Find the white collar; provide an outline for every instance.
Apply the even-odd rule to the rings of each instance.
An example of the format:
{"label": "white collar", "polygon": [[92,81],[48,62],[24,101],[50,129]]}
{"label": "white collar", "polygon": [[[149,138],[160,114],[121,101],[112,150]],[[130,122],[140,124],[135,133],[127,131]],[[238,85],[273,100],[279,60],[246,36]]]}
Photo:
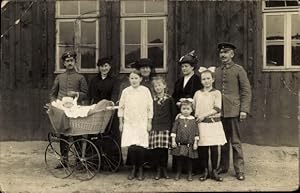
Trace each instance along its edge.
{"label": "white collar", "polygon": [[194,74],[194,70],[192,73],[186,76],[184,76],[184,79],[190,79]]}
{"label": "white collar", "polygon": [[195,119],[195,117],[191,115],[187,117],[186,117],[182,115],[181,116],[180,114],[179,119],[187,119],[191,120]]}

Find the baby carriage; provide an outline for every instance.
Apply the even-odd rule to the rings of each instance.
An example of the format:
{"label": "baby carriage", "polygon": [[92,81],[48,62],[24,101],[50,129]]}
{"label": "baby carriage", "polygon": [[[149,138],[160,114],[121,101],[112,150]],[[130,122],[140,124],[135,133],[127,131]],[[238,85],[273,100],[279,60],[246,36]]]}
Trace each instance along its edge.
{"label": "baby carriage", "polygon": [[[49,143],[46,148],[45,153],[45,163],[48,171],[57,178],[66,178],[73,174],[80,180],[91,180],[100,170],[100,168],[104,170],[106,169],[116,173],[121,163],[121,149],[117,142],[110,136],[113,117],[117,108],[112,101],[102,100],[96,105],[101,107],[98,108],[86,117],[70,118],[64,117],[64,121],[68,123],[69,125],[68,129],[62,129],[58,127],[57,120],[55,116],[63,111],[53,106],[49,106],[47,111],[53,130],[53,132],[48,133],[48,139]],[[66,144],[68,152],[62,153],[61,146],[62,143]],[[57,166],[61,166],[60,169],[56,169]]]}

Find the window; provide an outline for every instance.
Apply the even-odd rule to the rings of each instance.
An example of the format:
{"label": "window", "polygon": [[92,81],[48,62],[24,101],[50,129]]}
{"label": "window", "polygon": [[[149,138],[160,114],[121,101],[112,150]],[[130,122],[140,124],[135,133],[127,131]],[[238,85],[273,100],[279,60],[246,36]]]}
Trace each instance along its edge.
{"label": "window", "polygon": [[58,0],[56,3],[56,72],[64,72],[64,67],[61,58],[62,55],[66,49],[74,49],[77,53],[77,70],[80,72],[97,72],[97,68],[96,63],[98,59],[99,41],[99,2],[96,0],[88,0],[74,1]]}
{"label": "window", "polygon": [[131,66],[137,59],[142,58],[150,58],[153,62],[157,73],[158,72],[167,72],[166,62],[167,64],[167,0],[142,0],[138,1],[134,0],[125,0],[121,2],[121,72],[129,72]]}
{"label": "window", "polygon": [[263,3],[263,21],[264,25],[263,36],[263,54],[264,70],[269,71],[300,71],[300,5],[297,0],[289,1],[274,1],[265,0]]}

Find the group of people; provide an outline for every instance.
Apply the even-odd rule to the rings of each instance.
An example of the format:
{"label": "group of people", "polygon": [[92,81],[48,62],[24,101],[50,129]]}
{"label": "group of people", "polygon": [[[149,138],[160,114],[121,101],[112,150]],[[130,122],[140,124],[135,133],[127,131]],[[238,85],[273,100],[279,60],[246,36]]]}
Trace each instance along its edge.
{"label": "group of people", "polygon": [[[200,67],[198,71],[200,76],[195,73],[197,66],[198,60],[194,50],[178,59],[183,76],[175,82],[173,95],[168,95],[166,79],[155,74],[153,62],[147,58],[141,58],[134,63],[133,70],[129,73],[128,80],[119,85],[117,79],[110,75],[112,57],[101,58],[97,64],[99,68],[99,74],[91,80],[89,86],[84,77],[75,71],[76,52],[65,52],[62,57],[66,72],[57,76],[52,87],[50,96],[51,100],[60,99],[65,96],[77,96],[79,102],[87,98],[90,104],[94,104],[104,99],[119,101],[118,115],[118,126],[121,139],[121,147],[128,147],[126,164],[131,167],[128,177],[129,181],[133,179],[143,180],[145,163],[149,163],[156,171],[155,179],[159,181],[160,177],[170,178],[167,171],[169,149],[173,157],[173,167],[176,171],[174,179],[179,180],[187,165],[187,181],[193,181],[193,174],[200,174],[199,180],[203,181],[209,178],[223,182],[222,173],[227,173],[229,168],[230,146],[232,146],[234,167],[237,180],[244,180],[244,161],[239,128],[239,122],[246,118],[250,111],[251,95],[251,89],[247,74],[243,67],[233,62],[234,52],[236,48],[233,44],[225,42],[218,44],[219,57],[222,63],[221,67]],[[61,144],[61,153],[65,152],[66,144]],[[209,154],[211,162],[212,171],[209,171]],[[221,146],[221,156],[218,152],[218,146]],[[219,156],[222,157],[218,168],[218,162]]]}

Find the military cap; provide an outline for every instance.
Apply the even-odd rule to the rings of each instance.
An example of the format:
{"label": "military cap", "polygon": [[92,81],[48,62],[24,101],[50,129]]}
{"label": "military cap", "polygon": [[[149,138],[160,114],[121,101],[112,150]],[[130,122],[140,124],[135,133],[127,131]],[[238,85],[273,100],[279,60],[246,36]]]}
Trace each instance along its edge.
{"label": "military cap", "polygon": [[73,50],[67,50],[69,51],[65,51],[62,56],[61,59],[64,60],[69,57],[73,57],[75,59],[77,56],[76,52]]}
{"label": "military cap", "polygon": [[184,63],[188,63],[192,66],[196,66],[194,65],[197,64],[198,60],[196,54],[195,56],[195,52],[194,50],[192,51],[187,54],[183,56],[179,59],[179,63],[180,65]]}
{"label": "military cap", "polygon": [[110,64],[111,66],[111,62],[113,57],[111,56],[107,57],[103,57],[98,60],[97,65],[98,66],[100,66],[106,63]]}
{"label": "military cap", "polygon": [[236,46],[234,44],[227,42],[222,42],[218,44],[218,50],[228,48],[234,50],[236,49]]}
{"label": "military cap", "polygon": [[140,69],[141,67],[145,67],[147,66],[151,68],[153,68],[153,63],[151,59],[149,58],[141,58],[137,60],[131,67],[133,68]]}

